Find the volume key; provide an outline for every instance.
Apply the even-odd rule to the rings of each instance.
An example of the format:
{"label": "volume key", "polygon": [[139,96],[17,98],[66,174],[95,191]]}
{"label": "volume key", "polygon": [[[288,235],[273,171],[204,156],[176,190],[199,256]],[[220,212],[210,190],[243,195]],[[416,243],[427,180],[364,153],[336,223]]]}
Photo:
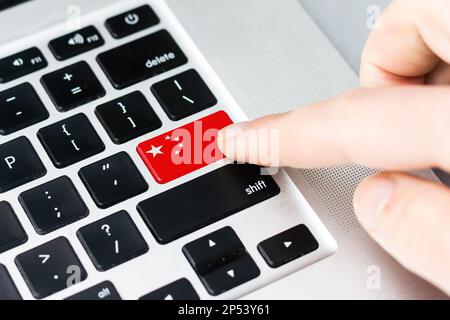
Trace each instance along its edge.
{"label": "volume key", "polygon": [[0,83],[6,83],[41,69],[45,68],[48,64],[45,58],[39,49],[35,47],[28,49],[23,51],[4,58],[0,60]]}

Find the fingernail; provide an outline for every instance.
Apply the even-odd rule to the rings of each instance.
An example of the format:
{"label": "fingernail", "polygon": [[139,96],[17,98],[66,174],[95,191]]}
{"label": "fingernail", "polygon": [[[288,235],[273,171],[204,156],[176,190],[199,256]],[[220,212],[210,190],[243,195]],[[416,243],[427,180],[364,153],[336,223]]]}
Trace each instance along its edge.
{"label": "fingernail", "polygon": [[358,190],[356,197],[357,201],[355,201],[355,209],[358,216],[363,224],[372,231],[375,232],[379,229],[381,217],[384,211],[388,205],[395,189],[395,181],[388,177],[377,177],[371,179],[363,184]]}

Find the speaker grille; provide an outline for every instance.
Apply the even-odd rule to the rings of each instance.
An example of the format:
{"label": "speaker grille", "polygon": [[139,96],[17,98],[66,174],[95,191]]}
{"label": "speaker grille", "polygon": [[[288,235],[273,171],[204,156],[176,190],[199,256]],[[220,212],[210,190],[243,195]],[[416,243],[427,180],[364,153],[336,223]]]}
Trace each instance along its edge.
{"label": "speaker grille", "polygon": [[379,170],[371,169],[359,166],[352,165],[350,166],[342,166],[338,167],[309,170],[300,170],[326,208],[328,209],[335,220],[343,229],[347,233],[359,228],[360,225],[354,212],[352,200],[357,186],[364,178],[380,172]]}

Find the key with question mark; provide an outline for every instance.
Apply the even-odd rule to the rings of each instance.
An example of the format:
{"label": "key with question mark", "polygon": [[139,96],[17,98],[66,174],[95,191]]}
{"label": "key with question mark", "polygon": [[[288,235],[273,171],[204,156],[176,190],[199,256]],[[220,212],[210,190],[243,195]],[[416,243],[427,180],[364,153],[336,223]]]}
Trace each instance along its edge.
{"label": "key with question mark", "polygon": [[111,229],[109,225],[106,224],[101,226],[101,230],[103,230],[107,235],[109,237],[111,236],[110,229]]}

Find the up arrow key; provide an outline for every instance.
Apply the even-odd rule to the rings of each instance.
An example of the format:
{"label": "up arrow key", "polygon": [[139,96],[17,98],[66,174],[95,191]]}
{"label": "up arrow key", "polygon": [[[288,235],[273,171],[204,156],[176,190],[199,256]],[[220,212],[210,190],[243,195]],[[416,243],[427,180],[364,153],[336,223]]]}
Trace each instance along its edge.
{"label": "up arrow key", "polygon": [[284,246],[287,248],[289,248],[292,244],[292,242],[284,242]]}
{"label": "up arrow key", "polygon": [[209,241],[209,247],[213,247],[217,245],[216,244],[214,241],[210,240]]}

